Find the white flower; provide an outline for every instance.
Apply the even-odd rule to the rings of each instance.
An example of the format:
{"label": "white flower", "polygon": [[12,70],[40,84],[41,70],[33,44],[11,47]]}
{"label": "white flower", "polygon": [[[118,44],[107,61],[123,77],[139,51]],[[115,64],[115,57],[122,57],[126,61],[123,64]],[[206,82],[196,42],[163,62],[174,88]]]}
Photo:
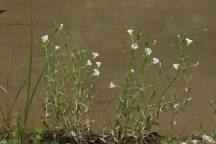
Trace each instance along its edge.
{"label": "white flower", "polygon": [[191,101],[192,99],[192,97],[190,97],[186,99],[188,100],[186,101]]}
{"label": "white flower", "polygon": [[176,103],[173,107],[175,110],[179,105],[179,103]]}
{"label": "white flower", "polygon": [[93,52],[92,51],[93,59],[94,59],[99,56],[99,53]]}
{"label": "white flower", "polygon": [[153,42],[153,46],[156,45],[157,41],[155,39]]}
{"label": "white flower", "polygon": [[59,26],[59,29],[62,30],[64,25],[63,24],[62,22]]}
{"label": "white flower", "polygon": [[187,144],[187,142],[181,142],[181,144]]}
{"label": "white flower", "polygon": [[96,64],[98,67],[98,69],[101,65],[101,62],[96,62]]}
{"label": "white flower", "polygon": [[48,35],[45,35],[41,37],[43,43],[47,42],[48,40]]}
{"label": "white flower", "polygon": [[87,66],[93,65],[92,64],[91,59],[90,61],[88,58],[87,62]]}
{"label": "white flower", "polygon": [[199,66],[200,62],[199,64],[199,61],[198,61],[192,66],[195,67]]}
{"label": "white flower", "polygon": [[211,137],[205,134],[202,135],[202,139],[203,139],[210,143],[215,143],[214,139]]}
{"label": "white flower", "polygon": [[133,73],[135,72],[134,69],[129,70]]}
{"label": "white flower", "polygon": [[174,127],[176,124],[176,120],[174,120],[173,123]]}
{"label": "white flower", "polygon": [[71,55],[74,59],[75,56],[75,53],[71,53]]}
{"label": "white flower", "polygon": [[160,62],[159,59],[158,59],[154,57],[153,60],[153,64],[156,64]]}
{"label": "white flower", "polygon": [[153,51],[149,48],[145,48],[145,53],[146,51],[147,55],[150,55],[152,52]]}
{"label": "white flower", "polygon": [[187,45],[189,45],[194,41],[192,40],[187,38],[185,39],[187,43]]}
{"label": "white flower", "polygon": [[138,49],[138,44],[136,43],[132,43],[131,48],[135,50]]}
{"label": "white flower", "polygon": [[94,69],[94,73],[91,75],[95,76],[99,76],[100,75],[100,71],[98,69]]}
{"label": "white flower", "polygon": [[55,51],[59,50],[60,48],[60,46],[56,45],[55,47]]}
{"label": "white flower", "polygon": [[117,86],[111,82],[109,86],[109,88],[115,88]]}
{"label": "white flower", "polygon": [[181,37],[180,33],[179,35],[178,33],[177,38],[180,39]]}
{"label": "white flower", "polygon": [[191,140],[191,142],[194,144],[196,144],[200,141],[198,140]]}
{"label": "white flower", "polygon": [[162,67],[162,63],[160,61],[159,66]]}
{"label": "white flower", "polygon": [[173,64],[173,67],[177,70],[179,68],[179,64]]}
{"label": "white flower", "polygon": [[187,88],[185,88],[185,92],[188,92],[189,89]]}
{"label": "white flower", "polygon": [[46,113],[45,116],[46,117],[50,117],[50,113]]}
{"label": "white flower", "polygon": [[128,29],[127,32],[128,32],[130,36],[132,36],[133,30],[134,29]]}

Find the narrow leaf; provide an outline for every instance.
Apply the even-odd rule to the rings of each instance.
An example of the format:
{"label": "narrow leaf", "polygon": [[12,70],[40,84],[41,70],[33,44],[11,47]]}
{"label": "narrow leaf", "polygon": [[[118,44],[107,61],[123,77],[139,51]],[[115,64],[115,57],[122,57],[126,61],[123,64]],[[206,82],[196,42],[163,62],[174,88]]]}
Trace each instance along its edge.
{"label": "narrow leaf", "polygon": [[0,89],[1,89],[6,93],[8,93],[8,91],[1,85],[0,84]]}
{"label": "narrow leaf", "polygon": [[42,77],[43,77],[44,74],[47,69],[48,65],[51,61],[53,57],[52,56],[50,57],[49,58],[44,67],[39,77],[40,78],[38,78],[32,93],[27,107],[26,108],[26,112],[25,116],[24,125],[27,121],[27,120],[29,113],[32,102],[35,95],[40,82]]}

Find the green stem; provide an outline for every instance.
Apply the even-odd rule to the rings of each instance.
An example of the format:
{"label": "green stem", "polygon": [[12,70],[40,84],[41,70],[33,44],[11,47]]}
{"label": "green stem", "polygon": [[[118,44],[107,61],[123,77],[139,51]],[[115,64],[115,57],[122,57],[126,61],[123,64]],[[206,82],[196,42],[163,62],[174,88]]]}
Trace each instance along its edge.
{"label": "green stem", "polygon": [[27,112],[29,108],[29,101],[30,95],[31,83],[32,67],[32,61],[33,45],[33,37],[34,39],[33,34],[34,34],[33,27],[33,23],[32,8],[32,0],[30,0],[30,27],[31,25],[30,30],[30,34],[31,38],[30,49],[29,66],[28,79],[27,97],[26,100],[25,113],[24,124],[24,128],[25,127],[27,120]]}

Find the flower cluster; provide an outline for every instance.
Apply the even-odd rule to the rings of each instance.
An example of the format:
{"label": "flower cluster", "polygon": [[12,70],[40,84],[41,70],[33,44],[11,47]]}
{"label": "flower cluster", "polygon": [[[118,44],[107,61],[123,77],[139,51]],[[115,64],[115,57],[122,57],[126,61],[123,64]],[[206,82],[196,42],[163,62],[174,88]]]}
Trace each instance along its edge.
{"label": "flower cluster", "polygon": [[45,43],[48,41],[48,35],[45,35],[41,37],[42,42]]}
{"label": "flower cluster", "polygon": [[[99,76],[100,75],[100,71],[97,69],[93,69],[94,71],[92,75],[95,76]],[[98,57],[99,55],[100,54],[96,52],[92,52],[93,58],[91,59],[94,59]],[[97,66],[97,68],[100,68],[101,64],[101,62],[97,62],[99,61],[95,62]],[[89,59],[87,62],[87,65],[92,65],[91,61]]]}

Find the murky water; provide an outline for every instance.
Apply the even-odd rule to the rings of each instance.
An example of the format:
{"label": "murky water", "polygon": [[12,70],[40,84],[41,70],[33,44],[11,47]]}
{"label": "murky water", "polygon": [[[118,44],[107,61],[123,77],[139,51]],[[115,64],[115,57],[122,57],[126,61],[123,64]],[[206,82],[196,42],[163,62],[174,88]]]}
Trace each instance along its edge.
{"label": "murky water", "polygon": [[[119,84],[123,81],[129,58],[130,44],[130,40],[126,30],[130,28],[137,30],[142,30],[144,34],[158,41],[157,46],[153,50],[153,56],[164,58],[170,64],[176,59],[176,52],[175,45],[178,32],[179,33],[187,32],[190,38],[194,40],[194,44],[187,50],[187,54],[195,61],[200,61],[200,66],[194,71],[193,78],[191,83],[193,100],[185,113],[181,114],[177,117],[177,131],[192,131],[198,129],[200,120],[204,122],[206,128],[210,130],[210,115],[208,105],[209,101],[215,97],[216,67],[216,51],[215,47],[216,43],[215,39],[216,31],[215,27],[216,23],[215,14],[216,16],[216,1],[212,0],[183,0],[179,1],[171,0],[84,0],[70,0],[64,1],[54,0],[50,1],[38,0],[33,2],[33,13],[35,28],[35,38],[33,66],[33,79],[35,80],[41,71],[43,62],[42,57],[41,36],[45,34],[51,34],[52,30],[51,26],[54,21],[59,21],[72,26],[72,43],[74,47],[86,48],[100,53],[100,59],[104,66],[104,72],[102,78],[98,83],[98,90],[96,100],[93,109],[95,117],[103,113],[104,108],[113,97],[117,97],[120,91],[119,89],[112,90],[108,89],[110,81],[114,81]],[[0,0],[1,5],[0,9],[7,9],[8,11],[0,15],[0,85],[6,81],[8,62],[8,57],[12,52],[13,58],[13,65],[17,65],[17,70],[15,71],[13,87],[15,93],[23,82],[27,77],[29,45],[29,27],[18,24],[29,24],[29,4],[28,0],[15,0],[11,1],[7,0]],[[39,91],[31,109],[31,120],[40,117],[43,93]],[[169,118],[161,117],[161,125],[157,128],[161,132],[169,132]],[[24,107],[24,102],[25,92],[16,105],[16,110],[22,112]],[[113,110],[115,109],[116,99],[110,106],[110,112],[112,118]],[[4,25],[6,24],[16,24],[14,25]],[[21,64],[25,65],[19,68]]]}

